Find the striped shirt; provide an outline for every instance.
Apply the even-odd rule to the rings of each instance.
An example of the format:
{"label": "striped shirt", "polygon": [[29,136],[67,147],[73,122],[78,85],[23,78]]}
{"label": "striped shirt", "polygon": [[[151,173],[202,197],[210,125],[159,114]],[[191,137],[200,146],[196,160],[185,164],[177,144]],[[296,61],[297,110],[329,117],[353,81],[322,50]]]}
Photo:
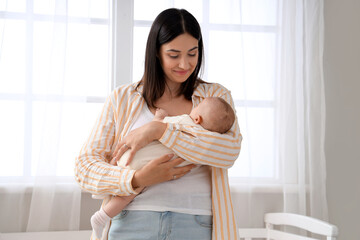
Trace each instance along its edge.
{"label": "striped shirt", "polygon": [[[117,142],[124,138],[128,133],[132,123],[137,117],[145,102],[141,94],[142,86],[135,90],[137,83],[131,84],[123,85],[113,91],[107,99],[100,115],[89,137],[82,148],[79,155],[76,159],[75,172],[75,178],[81,188],[94,194],[105,194],[123,196],[135,193],[131,183],[135,170],[110,165],[111,156]],[[227,240],[238,239],[237,229],[230,192],[227,169],[233,165],[239,154],[242,138],[238,124],[236,119],[231,129],[226,134],[221,134],[194,127],[173,123],[168,123],[165,132],[159,140],[162,144],[171,149],[179,156],[191,162],[211,166],[212,182],[213,240]],[[220,97],[225,100],[234,108],[233,100],[229,91],[219,84],[214,83],[210,84],[202,83],[195,89],[192,98],[194,108],[206,97]],[[103,239],[107,239],[108,226],[104,230]],[[103,205],[107,203],[110,198],[105,198]],[[92,239],[96,239],[93,234]]]}

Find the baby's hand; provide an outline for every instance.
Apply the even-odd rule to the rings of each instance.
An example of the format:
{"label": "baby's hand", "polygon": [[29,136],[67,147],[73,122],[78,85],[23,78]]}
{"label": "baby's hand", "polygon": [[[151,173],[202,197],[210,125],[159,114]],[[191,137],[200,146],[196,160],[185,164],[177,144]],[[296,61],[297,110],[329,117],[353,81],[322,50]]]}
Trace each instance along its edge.
{"label": "baby's hand", "polygon": [[154,119],[153,117],[153,121],[161,121],[161,123],[163,119],[167,116],[168,116],[168,113],[163,109],[157,108],[155,114]]}

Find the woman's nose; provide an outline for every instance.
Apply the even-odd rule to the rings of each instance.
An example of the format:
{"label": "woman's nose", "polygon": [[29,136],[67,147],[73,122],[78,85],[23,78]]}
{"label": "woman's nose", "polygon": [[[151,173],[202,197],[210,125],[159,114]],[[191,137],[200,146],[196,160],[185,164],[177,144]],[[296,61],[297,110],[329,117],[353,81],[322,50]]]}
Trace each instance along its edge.
{"label": "woman's nose", "polygon": [[179,68],[186,69],[188,69],[189,65],[189,62],[186,57],[182,57],[180,60],[179,64]]}

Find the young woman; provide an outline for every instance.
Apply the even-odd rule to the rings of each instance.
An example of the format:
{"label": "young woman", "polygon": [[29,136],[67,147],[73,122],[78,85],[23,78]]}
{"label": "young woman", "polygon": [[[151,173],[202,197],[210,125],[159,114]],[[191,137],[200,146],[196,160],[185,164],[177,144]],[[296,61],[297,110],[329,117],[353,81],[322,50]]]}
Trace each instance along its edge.
{"label": "young woman", "polygon": [[[228,182],[227,169],[232,166],[240,151],[241,137],[237,121],[227,133],[221,134],[183,125],[151,121],[157,108],[162,108],[172,116],[187,114],[206,97],[221,97],[234,107],[230,92],[221,85],[206,83],[198,78],[203,56],[203,44],[200,27],[195,18],[185,10],[169,9],[159,14],[151,28],[146,47],[144,75],[140,82],[121,86],[112,92],[105,104],[102,112],[88,140],[83,147],[76,161],[75,175],[78,182],[82,188],[94,194],[110,194],[104,204],[110,199],[110,195],[125,196],[137,193],[136,189],[146,188],[117,216],[113,218],[110,225],[104,230],[103,239],[237,239],[237,231]],[[130,150],[130,162],[136,151],[154,140],[158,140],[167,147],[172,149],[180,158],[172,159],[173,156],[160,156],[136,171],[107,164],[114,158],[118,159],[125,151]],[[195,164],[182,167],[176,167],[185,159]]]}

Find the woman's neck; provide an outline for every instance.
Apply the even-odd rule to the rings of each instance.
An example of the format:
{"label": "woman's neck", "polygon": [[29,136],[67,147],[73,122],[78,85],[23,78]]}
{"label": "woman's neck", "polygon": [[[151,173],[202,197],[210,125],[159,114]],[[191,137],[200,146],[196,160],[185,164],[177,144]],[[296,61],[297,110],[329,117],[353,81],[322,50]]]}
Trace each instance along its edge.
{"label": "woman's neck", "polygon": [[181,85],[181,83],[174,83],[170,81],[166,81],[165,86],[165,88],[163,96],[170,99],[178,97],[178,95]]}

